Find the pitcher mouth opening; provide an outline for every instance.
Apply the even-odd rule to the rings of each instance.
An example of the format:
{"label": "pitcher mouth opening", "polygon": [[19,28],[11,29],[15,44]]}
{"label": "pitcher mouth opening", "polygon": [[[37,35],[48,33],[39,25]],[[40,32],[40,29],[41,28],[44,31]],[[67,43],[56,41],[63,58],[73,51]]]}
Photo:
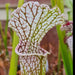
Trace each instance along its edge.
{"label": "pitcher mouth opening", "polygon": [[[46,56],[51,53],[42,48],[40,46],[37,47],[38,49],[37,48],[38,52],[31,52],[31,53],[25,52],[25,50],[28,51],[25,49],[24,48],[22,49],[23,45],[22,45],[22,42],[21,42],[16,46],[15,51],[17,55],[19,55],[19,56],[31,56],[34,55],[34,56]],[[34,46],[33,47],[34,47]],[[36,47],[35,47],[36,48]],[[24,51],[24,52],[23,52]]]}

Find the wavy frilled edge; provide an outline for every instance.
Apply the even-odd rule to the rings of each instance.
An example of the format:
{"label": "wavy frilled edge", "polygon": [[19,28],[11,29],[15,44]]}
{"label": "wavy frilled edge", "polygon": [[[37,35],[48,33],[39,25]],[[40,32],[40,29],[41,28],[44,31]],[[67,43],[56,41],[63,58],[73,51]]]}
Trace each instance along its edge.
{"label": "wavy frilled edge", "polygon": [[[19,40],[23,42],[25,43],[23,43],[19,43],[16,48],[15,51],[18,55],[22,56],[29,55],[40,55],[44,56],[50,53],[40,47],[41,46],[36,44],[39,43],[40,43],[40,42],[44,36],[49,30],[55,26],[60,24],[63,25],[64,23],[64,15],[62,14],[61,13],[58,7],[54,7],[53,9],[50,9],[48,5],[44,4],[39,4],[38,2],[30,1],[28,2],[23,4],[22,7],[18,8],[15,10],[14,11],[12,14],[13,17],[10,19],[9,23],[9,27],[13,29],[15,32],[16,30],[17,35],[19,36]],[[30,5],[35,5],[33,6],[37,7],[36,12],[36,14],[34,14],[33,7]],[[31,22],[30,17],[32,18],[32,20]],[[30,43],[28,42],[29,40],[30,42]],[[22,44],[24,45],[22,46],[21,44]],[[28,15],[30,15],[29,17]],[[31,11],[31,14],[30,13]],[[23,23],[24,22],[26,23]]]}
{"label": "wavy frilled edge", "polygon": [[[39,50],[38,53],[21,53],[20,50],[19,50],[21,46],[22,43],[21,42],[16,46],[15,51],[17,55],[19,55],[19,56],[32,56],[32,55],[35,55],[35,56],[46,56],[51,53],[40,47],[38,44],[38,48],[39,48]],[[36,47],[37,48],[37,47]],[[41,51],[40,50],[41,50]],[[39,51],[40,51],[40,52]]]}
{"label": "wavy frilled edge", "polygon": [[[36,37],[33,37],[34,36],[33,33],[31,32],[32,34],[29,35],[33,37],[33,39],[31,40],[40,42],[46,33],[48,32],[49,29],[51,29],[53,27],[56,26],[56,25],[61,24],[63,25],[64,24],[64,20],[63,21],[61,17],[64,17],[64,15],[62,14],[61,13],[58,7],[54,7],[53,9],[50,9],[49,6],[45,4],[39,4],[38,2],[30,1],[29,2],[23,4],[21,8],[18,8],[16,10],[14,10],[14,12],[12,12],[12,14],[11,14],[13,17],[16,16],[17,18],[19,18],[18,14],[20,14],[20,11],[23,11],[23,8],[26,7],[29,3],[34,3],[37,6],[41,7],[41,8],[46,8],[48,11],[53,11],[54,12],[54,10],[56,10],[56,8],[59,14],[58,17],[54,17],[54,18],[57,18],[52,21],[50,21],[54,23],[51,23],[51,26],[50,23],[46,25],[43,26],[44,28],[43,31],[41,30],[43,34],[39,40],[37,36]],[[14,25],[11,25],[11,23],[14,24],[14,22],[12,22],[12,19],[14,21],[14,18],[11,18],[9,22],[9,26],[11,28],[18,33],[19,29],[18,30],[16,28],[14,28]],[[27,33],[25,32],[25,35],[23,35],[23,38],[20,38],[20,37],[22,37],[22,33],[21,34],[17,34],[22,41],[23,39],[26,40],[26,39],[30,39],[31,37],[29,38],[28,35],[26,35]],[[47,19],[48,15],[51,15],[48,13],[48,15],[46,16]],[[31,25],[28,22],[29,26]],[[35,35],[37,34],[35,33],[36,31],[35,32],[32,30],[35,33]],[[40,32],[38,32],[38,36]],[[54,14],[57,14],[57,13],[54,13]],[[41,24],[41,22],[38,23]],[[34,40],[34,39],[37,39],[37,40]],[[33,27],[33,26],[30,26]],[[24,11],[24,12],[26,12]],[[15,15],[15,14],[17,14]],[[57,16],[55,15],[55,16]],[[21,16],[21,17],[23,17]],[[47,28],[45,29],[45,28]],[[24,37],[25,36],[25,38]],[[33,16],[34,16],[34,15]],[[51,16],[52,17],[52,16]],[[45,18],[44,18],[45,19]],[[53,18],[52,18],[53,19]],[[44,24],[44,23],[43,23]],[[41,25],[40,25],[41,26]],[[17,27],[17,26],[16,26]],[[37,26],[36,26],[37,27]],[[31,29],[31,28],[30,28]],[[38,29],[39,30],[39,29]],[[29,31],[29,30],[28,30]],[[45,30],[45,31],[44,30]],[[44,32],[43,31],[44,31]]]}

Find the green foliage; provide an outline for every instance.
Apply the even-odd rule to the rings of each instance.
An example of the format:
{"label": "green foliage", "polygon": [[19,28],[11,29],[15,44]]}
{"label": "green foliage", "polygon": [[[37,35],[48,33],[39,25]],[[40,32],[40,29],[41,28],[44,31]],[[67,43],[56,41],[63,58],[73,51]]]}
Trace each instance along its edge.
{"label": "green foliage", "polygon": [[13,47],[11,59],[10,66],[9,75],[16,75],[17,71],[17,69],[18,57],[16,53],[15,52],[15,48],[18,43],[18,39],[19,41],[17,34],[16,36],[16,32],[14,32],[13,37]]}
{"label": "green foliage", "polygon": [[60,47],[60,49],[63,61],[66,74],[67,75],[73,75],[73,61],[71,55],[71,53],[69,49],[66,44],[65,45],[63,40],[64,40],[65,31],[62,32],[60,29],[60,26],[57,26],[57,31],[59,39]]}
{"label": "green foliage", "polygon": [[[6,55],[8,55],[7,48],[7,35],[5,36],[4,32],[2,30],[2,25],[0,21],[0,28],[1,34],[3,41],[6,51]],[[5,27],[5,29],[6,29],[6,28]]]}
{"label": "green foliage", "polygon": [[53,8],[55,6],[59,7],[59,8],[63,14],[64,11],[64,7],[63,4],[64,4],[63,0],[51,0],[51,4]]}
{"label": "green foliage", "polygon": [[0,40],[0,54],[2,52],[1,49],[1,37]]}
{"label": "green foliage", "polygon": [[67,12],[68,14],[68,20],[71,20],[72,22],[73,18],[73,12],[69,11]]}
{"label": "green foliage", "polygon": [[56,4],[56,0],[51,0],[51,5],[53,8]]}
{"label": "green foliage", "polygon": [[[59,51],[61,52],[59,53],[59,63],[60,63],[60,53],[61,53],[61,55],[63,60],[63,63],[64,63],[64,68],[65,68],[66,75],[73,75],[73,60],[72,59],[71,53],[68,47],[67,47],[67,45],[64,43],[65,31],[62,31],[60,30],[60,25],[56,26],[57,29],[58,37],[59,38]],[[63,5],[63,0],[57,0],[56,4],[52,3],[52,7],[56,6],[57,5],[61,10],[62,13],[64,12],[64,5]],[[58,67],[58,70],[59,70],[59,67]],[[54,0],[53,0],[54,1]],[[51,1],[52,2],[52,1]],[[66,3],[67,4],[67,3]],[[60,66],[60,65],[59,65]]]}
{"label": "green foliage", "polygon": [[24,2],[24,0],[18,0],[18,7],[21,7]]}
{"label": "green foliage", "polygon": [[9,13],[9,5],[11,4],[8,3],[4,6],[6,6],[6,20],[5,31],[5,37],[7,35],[8,25]]}
{"label": "green foliage", "polygon": [[73,33],[69,32],[67,33],[67,37],[71,36],[72,34]]}
{"label": "green foliage", "polygon": [[6,6],[6,20],[5,31],[3,33],[2,28],[1,21],[0,24],[0,29],[2,37],[6,51],[6,55],[8,55],[7,44],[7,33],[8,27],[8,23],[9,15],[8,17],[9,13],[9,3],[7,3]]}
{"label": "green foliage", "polygon": [[7,46],[7,34],[8,26],[9,14],[9,5],[11,4],[7,3],[6,6],[6,19],[5,32],[5,43],[4,41],[6,50],[6,55],[8,55]]}
{"label": "green foliage", "polygon": [[[59,46],[59,51],[58,51],[58,73],[60,69],[60,65],[61,65],[61,52],[60,52],[60,46]],[[60,45],[60,44],[59,44]]]}
{"label": "green foliage", "polygon": [[[10,32],[12,39],[13,42],[13,31],[10,27]],[[15,10],[11,8],[10,11],[13,12]],[[11,15],[11,17],[12,17],[12,16]]]}
{"label": "green foliage", "polygon": [[73,0],[65,0],[64,2],[66,6],[71,10],[69,11],[68,12],[68,20],[73,20]]}
{"label": "green foliage", "polygon": [[65,0],[64,3],[70,10],[71,11],[73,11],[73,0]]}
{"label": "green foliage", "polygon": [[[19,41],[18,35],[17,37],[16,32],[14,32],[13,35],[13,47],[11,59],[10,66],[9,75],[16,75],[17,71],[18,58],[18,56],[15,52],[15,48],[17,45]],[[24,0],[19,0],[18,3],[18,7],[20,7],[24,2]]]}

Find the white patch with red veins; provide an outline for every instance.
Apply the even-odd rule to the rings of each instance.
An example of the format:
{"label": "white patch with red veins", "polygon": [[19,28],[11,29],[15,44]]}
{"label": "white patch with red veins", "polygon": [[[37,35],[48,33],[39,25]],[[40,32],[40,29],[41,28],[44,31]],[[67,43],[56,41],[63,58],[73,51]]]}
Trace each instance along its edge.
{"label": "white patch with red veins", "polygon": [[[29,40],[27,39],[31,40],[35,39],[33,42],[37,40],[39,44],[40,42],[44,36],[47,31],[48,33],[48,30],[52,28],[54,25],[61,24],[63,23],[63,18],[58,8],[57,7],[52,9],[50,9],[48,5],[44,4],[40,4],[37,2],[29,1],[31,2],[28,2],[24,4],[23,5],[21,8],[18,8],[15,10],[14,11],[12,14],[13,17],[12,18],[9,22],[9,27],[10,27],[17,32],[20,39],[21,40],[25,38],[26,41],[26,39]],[[40,37],[40,41],[39,39]],[[42,36],[39,36],[40,35]]]}
{"label": "white patch with red veins", "polygon": [[[12,16],[13,16],[9,22],[9,27],[11,27],[15,32],[16,30],[16,32],[19,37],[20,43],[21,41],[23,42],[16,47],[22,46],[20,47],[22,47],[21,50],[19,49],[18,48],[19,52],[15,50],[18,55],[22,55],[25,54],[26,55],[28,53],[32,53],[29,55],[34,54],[32,55],[36,54],[35,55],[37,54],[42,55],[44,56],[48,54],[48,52],[46,52],[40,47],[39,46],[40,41],[41,41],[44,36],[50,29],[56,25],[61,24],[63,24],[64,20],[63,16],[60,12],[59,8],[56,7],[52,9],[50,9],[48,5],[44,4],[40,4],[37,2],[29,1],[31,2],[28,2],[22,5],[22,7],[18,8],[15,10],[14,11],[12,14]],[[36,62],[36,59],[39,57],[36,57],[35,60]],[[25,59],[27,58],[22,57]],[[28,70],[30,70],[29,67]],[[21,53],[22,53],[24,54],[20,54]],[[33,59],[32,56],[31,58]],[[33,74],[35,75],[35,73]],[[30,57],[29,58],[30,60]],[[37,62],[36,63],[37,65]],[[23,64],[24,66],[24,63]],[[35,66],[34,67],[35,69]]]}

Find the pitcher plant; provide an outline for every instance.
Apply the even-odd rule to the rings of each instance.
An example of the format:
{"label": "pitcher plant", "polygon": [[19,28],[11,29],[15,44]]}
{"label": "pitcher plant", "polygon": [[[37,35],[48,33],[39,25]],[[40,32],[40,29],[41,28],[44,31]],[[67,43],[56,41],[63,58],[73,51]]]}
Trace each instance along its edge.
{"label": "pitcher plant", "polygon": [[46,69],[46,67],[47,55],[50,54],[49,52],[44,49],[40,47],[40,42],[46,33],[52,28],[56,25],[61,25],[59,24],[63,25],[64,24],[64,20],[63,13],[62,15],[58,7],[53,7],[55,8],[51,9],[50,8],[48,5],[44,4],[39,4],[38,2],[30,1],[25,3],[19,8],[18,8],[12,12],[12,16],[14,16],[10,19],[9,23],[9,27],[13,29],[17,34],[19,37],[19,43],[15,49],[16,54],[19,55],[19,59],[21,68],[21,75],[45,75]]}

